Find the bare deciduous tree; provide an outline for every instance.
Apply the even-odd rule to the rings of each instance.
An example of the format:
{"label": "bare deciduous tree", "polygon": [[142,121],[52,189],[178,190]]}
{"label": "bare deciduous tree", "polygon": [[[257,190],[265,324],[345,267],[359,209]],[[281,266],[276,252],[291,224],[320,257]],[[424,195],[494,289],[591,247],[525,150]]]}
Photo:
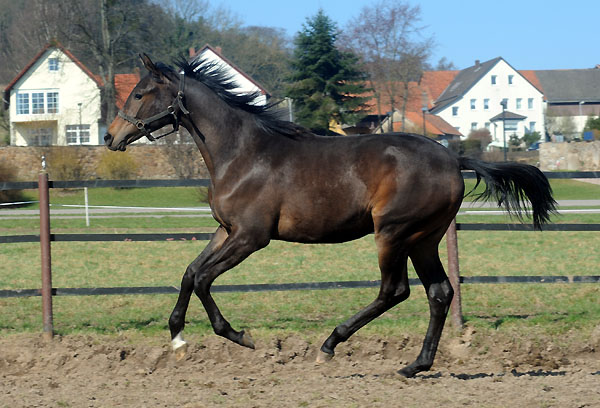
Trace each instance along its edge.
{"label": "bare deciduous tree", "polygon": [[434,44],[433,38],[423,36],[424,27],[420,25],[421,19],[421,11],[419,6],[412,6],[408,3],[388,0],[381,0],[374,4],[363,8],[358,16],[349,23],[342,37],[342,42],[354,52],[360,56],[370,77],[371,82],[370,86],[374,91],[378,106],[378,111],[381,115],[381,96],[388,97],[393,113],[399,97],[401,105],[402,122],[404,127],[406,107],[409,94],[409,82],[414,81],[419,81],[422,75],[424,64],[429,57]]}

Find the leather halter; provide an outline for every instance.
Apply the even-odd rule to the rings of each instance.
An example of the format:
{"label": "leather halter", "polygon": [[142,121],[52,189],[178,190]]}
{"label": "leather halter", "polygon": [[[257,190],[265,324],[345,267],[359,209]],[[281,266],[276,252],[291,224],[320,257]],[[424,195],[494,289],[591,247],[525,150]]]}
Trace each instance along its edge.
{"label": "leather halter", "polygon": [[[180,113],[184,115],[189,115],[190,112],[186,109],[183,103],[184,93],[185,77],[183,73],[180,73],[179,89],[176,96],[171,104],[164,111],[145,119],[141,119],[128,115],[120,109],[117,116],[119,116],[137,127],[139,131],[151,141],[154,141],[178,131],[180,119]],[[151,132],[158,129],[150,129],[151,125],[155,122],[167,116],[173,116],[173,130],[169,132],[156,137],[152,136]]]}

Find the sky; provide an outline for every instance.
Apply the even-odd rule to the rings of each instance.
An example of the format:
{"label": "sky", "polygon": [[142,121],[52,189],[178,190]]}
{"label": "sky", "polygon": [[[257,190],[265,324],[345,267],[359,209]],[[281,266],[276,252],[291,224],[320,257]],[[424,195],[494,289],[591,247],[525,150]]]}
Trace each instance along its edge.
{"label": "sky", "polygon": [[[443,56],[461,70],[474,64],[475,60],[485,61],[501,56],[517,70],[571,69],[592,68],[600,63],[600,0],[573,0],[569,1],[545,0],[456,0],[452,1],[426,0],[408,2],[412,5],[420,5],[425,35],[434,37],[436,46],[429,62],[435,66]],[[245,26],[255,25],[282,28],[292,37],[300,30],[308,17],[312,17],[321,9],[342,29],[353,19],[359,15],[363,7],[371,7],[381,0],[212,0],[211,4],[216,5],[220,4],[232,11]]]}

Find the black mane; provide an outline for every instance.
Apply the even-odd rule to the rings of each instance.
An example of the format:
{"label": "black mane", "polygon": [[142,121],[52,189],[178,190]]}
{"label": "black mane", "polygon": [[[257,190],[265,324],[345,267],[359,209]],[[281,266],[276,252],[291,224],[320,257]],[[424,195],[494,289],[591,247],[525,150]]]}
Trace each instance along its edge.
{"label": "black mane", "polygon": [[[258,125],[265,131],[272,134],[277,134],[296,139],[311,134],[308,129],[290,122],[279,119],[278,111],[274,108],[274,104],[257,105],[252,102],[262,94],[258,91],[241,95],[231,91],[239,86],[232,76],[219,64],[202,59],[189,62],[182,57],[174,62],[180,72],[183,72],[185,76],[201,82],[218,95],[225,103],[234,108],[253,114]],[[156,66],[167,75],[177,73],[173,68],[162,63],[157,63]]]}

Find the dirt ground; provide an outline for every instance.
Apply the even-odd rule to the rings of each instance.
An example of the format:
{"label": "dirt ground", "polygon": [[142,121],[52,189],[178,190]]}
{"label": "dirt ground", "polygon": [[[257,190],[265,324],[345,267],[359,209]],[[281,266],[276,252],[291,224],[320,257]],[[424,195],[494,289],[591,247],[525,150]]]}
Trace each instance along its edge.
{"label": "dirt ground", "polygon": [[481,338],[475,341],[472,331],[467,330],[462,337],[444,336],[434,367],[430,371],[407,380],[394,372],[416,357],[422,339],[418,336],[388,339],[356,335],[349,342],[338,345],[336,357],[324,366],[314,363],[320,339],[304,339],[298,336],[266,339],[257,338],[257,350],[251,351],[212,336],[191,340],[187,356],[181,361],[176,361],[164,339],[118,336],[110,337],[71,335],[44,342],[40,335],[28,334],[3,335],[0,339],[0,407],[210,407],[214,406],[287,407],[600,407],[600,325],[591,338],[565,350],[554,343],[555,339],[533,343],[523,339]]}

